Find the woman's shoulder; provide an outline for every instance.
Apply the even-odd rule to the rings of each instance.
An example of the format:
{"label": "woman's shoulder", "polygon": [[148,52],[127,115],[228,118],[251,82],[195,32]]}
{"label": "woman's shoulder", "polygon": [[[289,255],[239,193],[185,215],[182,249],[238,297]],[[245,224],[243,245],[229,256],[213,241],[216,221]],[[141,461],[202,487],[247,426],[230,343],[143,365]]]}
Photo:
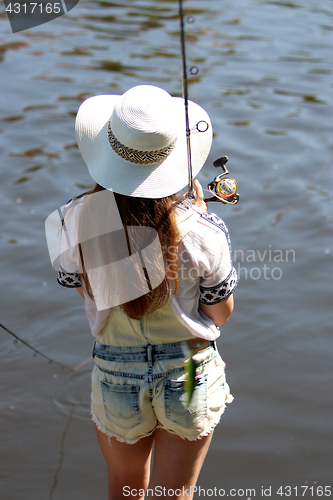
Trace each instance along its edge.
{"label": "woman's shoulder", "polygon": [[71,198],[66,204],[61,207],[62,221],[63,225],[65,222],[66,224],[70,223],[75,224],[77,217],[79,213],[80,209],[84,203],[87,196],[88,195],[83,195],[85,196],[80,196]]}
{"label": "woman's shoulder", "polygon": [[231,243],[229,233],[226,224],[217,214],[194,208],[190,208],[187,214],[187,218],[180,226],[181,250],[185,250],[191,258],[199,262],[212,262],[217,259],[218,261],[229,256],[231,252]]}
{"label": "woman's shoulder", "polygon": [[66,204],[62,206],[63,213],[67,211],[70,208],[78,207],[82,205],[85,201],[88,195],[89,194],[85,194],[83,195],[75,196],[69,200]]}
{"label": "woman's shoulder", "polygon": [[217,235],[222,233],[228,237],[229,237],[229,232],[226,223],[216,214],[195,206],[195,205],[185,208],[181,204],[177,211],[178,219],[178,226],[183,237],[189,234],[200,236],[201,234],[203,238],[217,234]]}
{"label": "woman's shoulder", "polygon": [[200,213],[195,225],[193,226],[191,231],[189,231],[188,236],[192,241],[199,242],[202,251],[211,254],[219,255],[231,252],[231,243],[228,229],[224,221],[216,213],[204,211],[205,212]]}
{"label": "woman's shoulder", "polygon": [[198,223],[208,228],[212,231],[217,232],[221,231],[225,233],[226,234],[228,234],[228,229],[225,222],[216,214],[212,212],[205,211],[200,214],[199,220],[198,218]]}

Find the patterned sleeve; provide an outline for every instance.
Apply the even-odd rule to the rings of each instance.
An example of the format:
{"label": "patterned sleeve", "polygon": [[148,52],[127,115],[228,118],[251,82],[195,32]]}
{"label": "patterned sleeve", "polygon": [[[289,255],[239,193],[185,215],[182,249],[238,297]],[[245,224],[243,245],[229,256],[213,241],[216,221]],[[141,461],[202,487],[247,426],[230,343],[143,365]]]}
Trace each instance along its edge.
{"label": "patterned sleeve", "polygon": [[71,273],[66,271],[60,266],[59,272],[58,273],[57,282],[61,285],[68,288],[76,288],[81,287],[81,284],[80,277],[79,273]]}
{"label": "patterned sleeve", "polygon": [[235,268],[233,267],[230,273],[227,278],[217,285],[210,287],[206,287],[200,286],[200,293],[199,302],[206,305],[213,305],[223,301],[227,299],[234,291],[236,287],[238,282],[238,278],[237,273]]}
{"label": "patterned sleeve", "polygon": [[63,286],[69,288],[76,288],[81,287],[78,262],[77,262],[76,225],[75,200],[71,200],[64,206],[61,233],[61,247],[60,262],[57,280],[58,283]]}
{"label": "patterned sleeve", "polygon": [[238,283],[238,278],[236,270],[232,265],[231,254],[231,244],[228,230],[224,222],[216,214],[205,212],[201,216],[206,226],[210,226],[212,235],[206,243],[210,245],[211,265],[201,280],[199,291],[200,291],[199,302],[206,305],[214,305],[227,299],[234,291]]}

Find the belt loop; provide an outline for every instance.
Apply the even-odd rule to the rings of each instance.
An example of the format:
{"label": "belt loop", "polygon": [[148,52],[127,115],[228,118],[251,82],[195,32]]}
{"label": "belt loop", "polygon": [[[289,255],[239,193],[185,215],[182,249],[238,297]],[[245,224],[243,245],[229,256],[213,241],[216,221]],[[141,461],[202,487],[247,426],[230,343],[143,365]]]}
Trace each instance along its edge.
{"label": "belt loop", "polygon": [[153,365],[152,349],[152,345],[148,344],[150,345],[147,345],[147,355],[148,365],[150,369]]}
{"label": "belt loop", "polygon": [[213,342],[212,340],[213,347],[216,352],[217,349],[217,345],[215,339]]}
{"label": "belt loop", "polygon": [[93,359],[95,356],[95,349],[96,339],[93,344],[92,355]]}

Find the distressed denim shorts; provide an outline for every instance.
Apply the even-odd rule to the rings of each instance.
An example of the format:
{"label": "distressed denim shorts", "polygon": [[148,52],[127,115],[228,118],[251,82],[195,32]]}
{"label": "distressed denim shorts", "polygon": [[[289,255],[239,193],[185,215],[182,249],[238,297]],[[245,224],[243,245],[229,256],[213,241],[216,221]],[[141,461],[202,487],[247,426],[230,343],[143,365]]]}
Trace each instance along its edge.
{"label": "distressed denim shorts", "polygon": [[214,345],[192,355],[197,365],[195,389],[188,406],[184,389],[185,372],[184,363],[187,354],[186,349],[187,341],[154,345],[120,346],[105,345],[95,340],[93,352],[95,364],[92,374],[92,403],[91,407],[92,417],[98,429],[110,436],[114,436],[120,441],[132,444],[153,433],[155,429],[160,428],[189,440],[196,440],[209,434],[218,423],[227,403],[233,400],[228,385],[225,380],[224,363]]}

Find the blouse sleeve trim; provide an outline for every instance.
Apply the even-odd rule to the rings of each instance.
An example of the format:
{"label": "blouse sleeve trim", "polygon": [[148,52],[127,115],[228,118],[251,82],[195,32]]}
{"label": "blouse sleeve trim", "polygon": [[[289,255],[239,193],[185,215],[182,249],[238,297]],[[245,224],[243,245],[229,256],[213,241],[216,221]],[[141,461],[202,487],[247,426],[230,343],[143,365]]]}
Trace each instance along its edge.
{"label": "blouse sleeve trim", "polygon": [[234,291],[238,283],[238,276],[235,268],[233,267],[227,278],[220,283],[212,287],[206,287],[200,286],[200,291],[199,302],[205,305],[213,305],[221,302],[227,299]]}
{"label": "blouse sleeve trim", "polygon": [[58,273],[57,282],[61,285],[68,288],[76,288],[81,287],[81,285],[80,276],[78,272],[71,273],[66,271],[60,266],[59,272]]}

